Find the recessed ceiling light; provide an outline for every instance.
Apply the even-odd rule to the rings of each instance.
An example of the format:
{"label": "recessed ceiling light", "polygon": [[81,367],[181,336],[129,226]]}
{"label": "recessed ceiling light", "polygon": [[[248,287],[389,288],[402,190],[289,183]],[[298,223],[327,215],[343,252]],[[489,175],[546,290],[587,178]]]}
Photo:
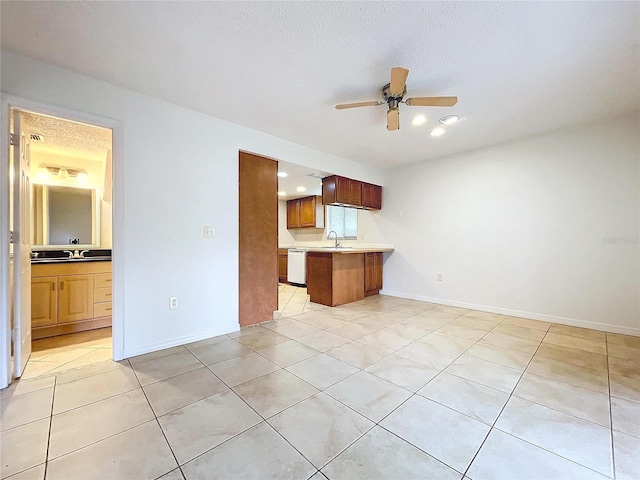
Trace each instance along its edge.
{"label": "recessed ceiling light", "polygon": [[441,127],[435,127],[435,128],[431,130],[430,135],[433,136],[437,137],[442,135],[446,132],[445,128]]}
{"label": "recessed ceiling light", "polygon": [[440,123],[441,123],[448,126],[457,124],[461,120],[460,116],[456,115],[448,115],[446,116],[445,116],[440,119]]}
{"label": "recessed ceiling light", "polygon": [[283,172],[278,172],[277,175],[278,177],[283,178],[287,177],[288,176],[287,172],[281,171]]}
{"label": "recessed ceiling light", "polygon": [[286,192],[284,191],[279,191],[277,192],[278,196],[286,196]]}
{"label": "recessed ceiling light", "polygon": [[306,188],[302,186],[300,186],[296,188],[297,192],[305,192],[306,190]]}
{"label": "recessed ceiling light", "polygon": [[427,117],[424,115],[416,115],[411,119],[411,123],[415,126],[423,125],[423,124],[427,122]]}

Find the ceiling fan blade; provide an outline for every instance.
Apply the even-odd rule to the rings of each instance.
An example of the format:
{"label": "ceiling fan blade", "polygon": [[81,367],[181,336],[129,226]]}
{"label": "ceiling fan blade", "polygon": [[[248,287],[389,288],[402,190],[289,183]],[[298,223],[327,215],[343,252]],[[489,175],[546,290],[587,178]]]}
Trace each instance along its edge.
{"label": "ceiling fan blade", "polygon": [[400,96],[404,93],[406,82],[409,72],[409,70],[401,67],[395,67],[391,69],[391,77],[389,93],[394,96]]}
{"label": "ceiling fan blade", "polygon": [[387,128],[389,131],[398,130],[399,128],[399,110],[396,108],[391,108],[388,110],[387,117]]}
{"label": "ceiling fan blade", "polygon": [[377,106],[381,104],[382,104],[382,102],[376,101],[369,101],[365,102],[360,102],[344,104],[340,104],[335,106],[336,109],[344,109],[360,107],[371,106]]}
{"label": "ceiling fan blade", "polygon": [[456,96],[450,97],[416,97],[407,99],[405,103],[410,106],[430,106],[451,107],[455,105],[458,100]]}

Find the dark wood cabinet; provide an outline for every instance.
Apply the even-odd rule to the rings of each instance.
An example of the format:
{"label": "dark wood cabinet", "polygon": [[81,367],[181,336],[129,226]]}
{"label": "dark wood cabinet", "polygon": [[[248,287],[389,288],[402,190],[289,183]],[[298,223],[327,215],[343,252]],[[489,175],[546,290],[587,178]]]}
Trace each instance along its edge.
{"label": "dark wood cabinet", "polygon": [[334,176],[323,178],[323,204],[332,204],[358,206],[362,206],[361,182],[344,177]]}
{"label": "dark wood cabinet", "polygon": [[323,179],[323,203],[329,205],[340,205],[356,207],[364,207],[368,209],[380,209],[381,205],[382,187],[347,178],[334,175]]}
{"label": "dark wood cabinet", "polygon": [[300,228],[300,200],[291,200],[287,202],[287,229],[291,229]]}
{"label": "dark wood cabinet", "polygon": [[371,209],[381,209],[382,201],[382,188],[383,187],[363,182],[362,185],[362,205]]}
{"label": "dark wood cabinet", "polygon": [[324,228],[324,208],[320,197],[312,196],[287,201],[287,229],[312,228]]}
{"label": "dark wood cabinet", "polygon": [[288,258],[288,249],[278,249],[278,274],[279,282],[287,282]]}
{"label": "dark wood cabinet", "polygon": [[365,296],[378,294],[380,289],[382,289],[382,267],[383,259],[382,252],[371,252],[365,253],[364,266],[365,273],[364,276],[365,288],[364,286]]}

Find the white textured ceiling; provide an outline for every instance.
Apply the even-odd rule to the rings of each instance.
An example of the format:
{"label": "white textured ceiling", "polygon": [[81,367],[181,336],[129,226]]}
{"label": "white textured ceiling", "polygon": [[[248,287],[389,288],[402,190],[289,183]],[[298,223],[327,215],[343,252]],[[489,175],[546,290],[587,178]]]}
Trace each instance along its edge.
{"label": "white textured ceiling", "polygon": [[70,157],[101,162],[105,162],[107,151],[112,149],[112,131],[108,129],[70,121],[58,118],[25,112],[22,114],[24,123],[29,133],[42,135],[44,142],[31,141],[30,147],[32,152],[42,152],[66,157]]}
{"label": "white textured ceiling", "polygon": [[[304,145],[361,162],[384,167],[435,158],[640,108],[639,2],[101,2],[2,2],[2,47]],[[457,95],[460,103],[453,108],[426,108],[401,106],[401,131],[386,132],[384,106],[340,111],[333,109],[335,103],[376,100],[392,66],[409,67],[408,96]],[[427,134],[443,114],[461,113],[469,119],[439,139]],[[421,128],[410,126],[411,115],[426,112],[430,121]]]}

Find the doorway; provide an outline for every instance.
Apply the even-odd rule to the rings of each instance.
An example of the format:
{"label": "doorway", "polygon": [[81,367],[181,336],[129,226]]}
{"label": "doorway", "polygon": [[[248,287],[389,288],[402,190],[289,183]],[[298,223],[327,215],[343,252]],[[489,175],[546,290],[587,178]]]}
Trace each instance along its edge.
{"label": "doorway", "polygon": [[[21,139],[17,146],[13,140],[9,158],[9,213],[10,230],[18,232],[19,242],[9,245],[11,262],[22,261],[22,269],[11,265],[9,278],[10,324],[12,340],[10,350],[13,377],[30,378],[113,359],[112,313],[113,285],[111,262],[113,248],[112,177],[113,132],[111,127],[54,115],[41,113],[34,109],[13,107],[9,111],[9,129]],[[19,254],[26,243],[28,248],[26,260]],[[16,178],[24,173],[26,181],[18,184]],[[16,188],[26,191],[17,196]]]}

